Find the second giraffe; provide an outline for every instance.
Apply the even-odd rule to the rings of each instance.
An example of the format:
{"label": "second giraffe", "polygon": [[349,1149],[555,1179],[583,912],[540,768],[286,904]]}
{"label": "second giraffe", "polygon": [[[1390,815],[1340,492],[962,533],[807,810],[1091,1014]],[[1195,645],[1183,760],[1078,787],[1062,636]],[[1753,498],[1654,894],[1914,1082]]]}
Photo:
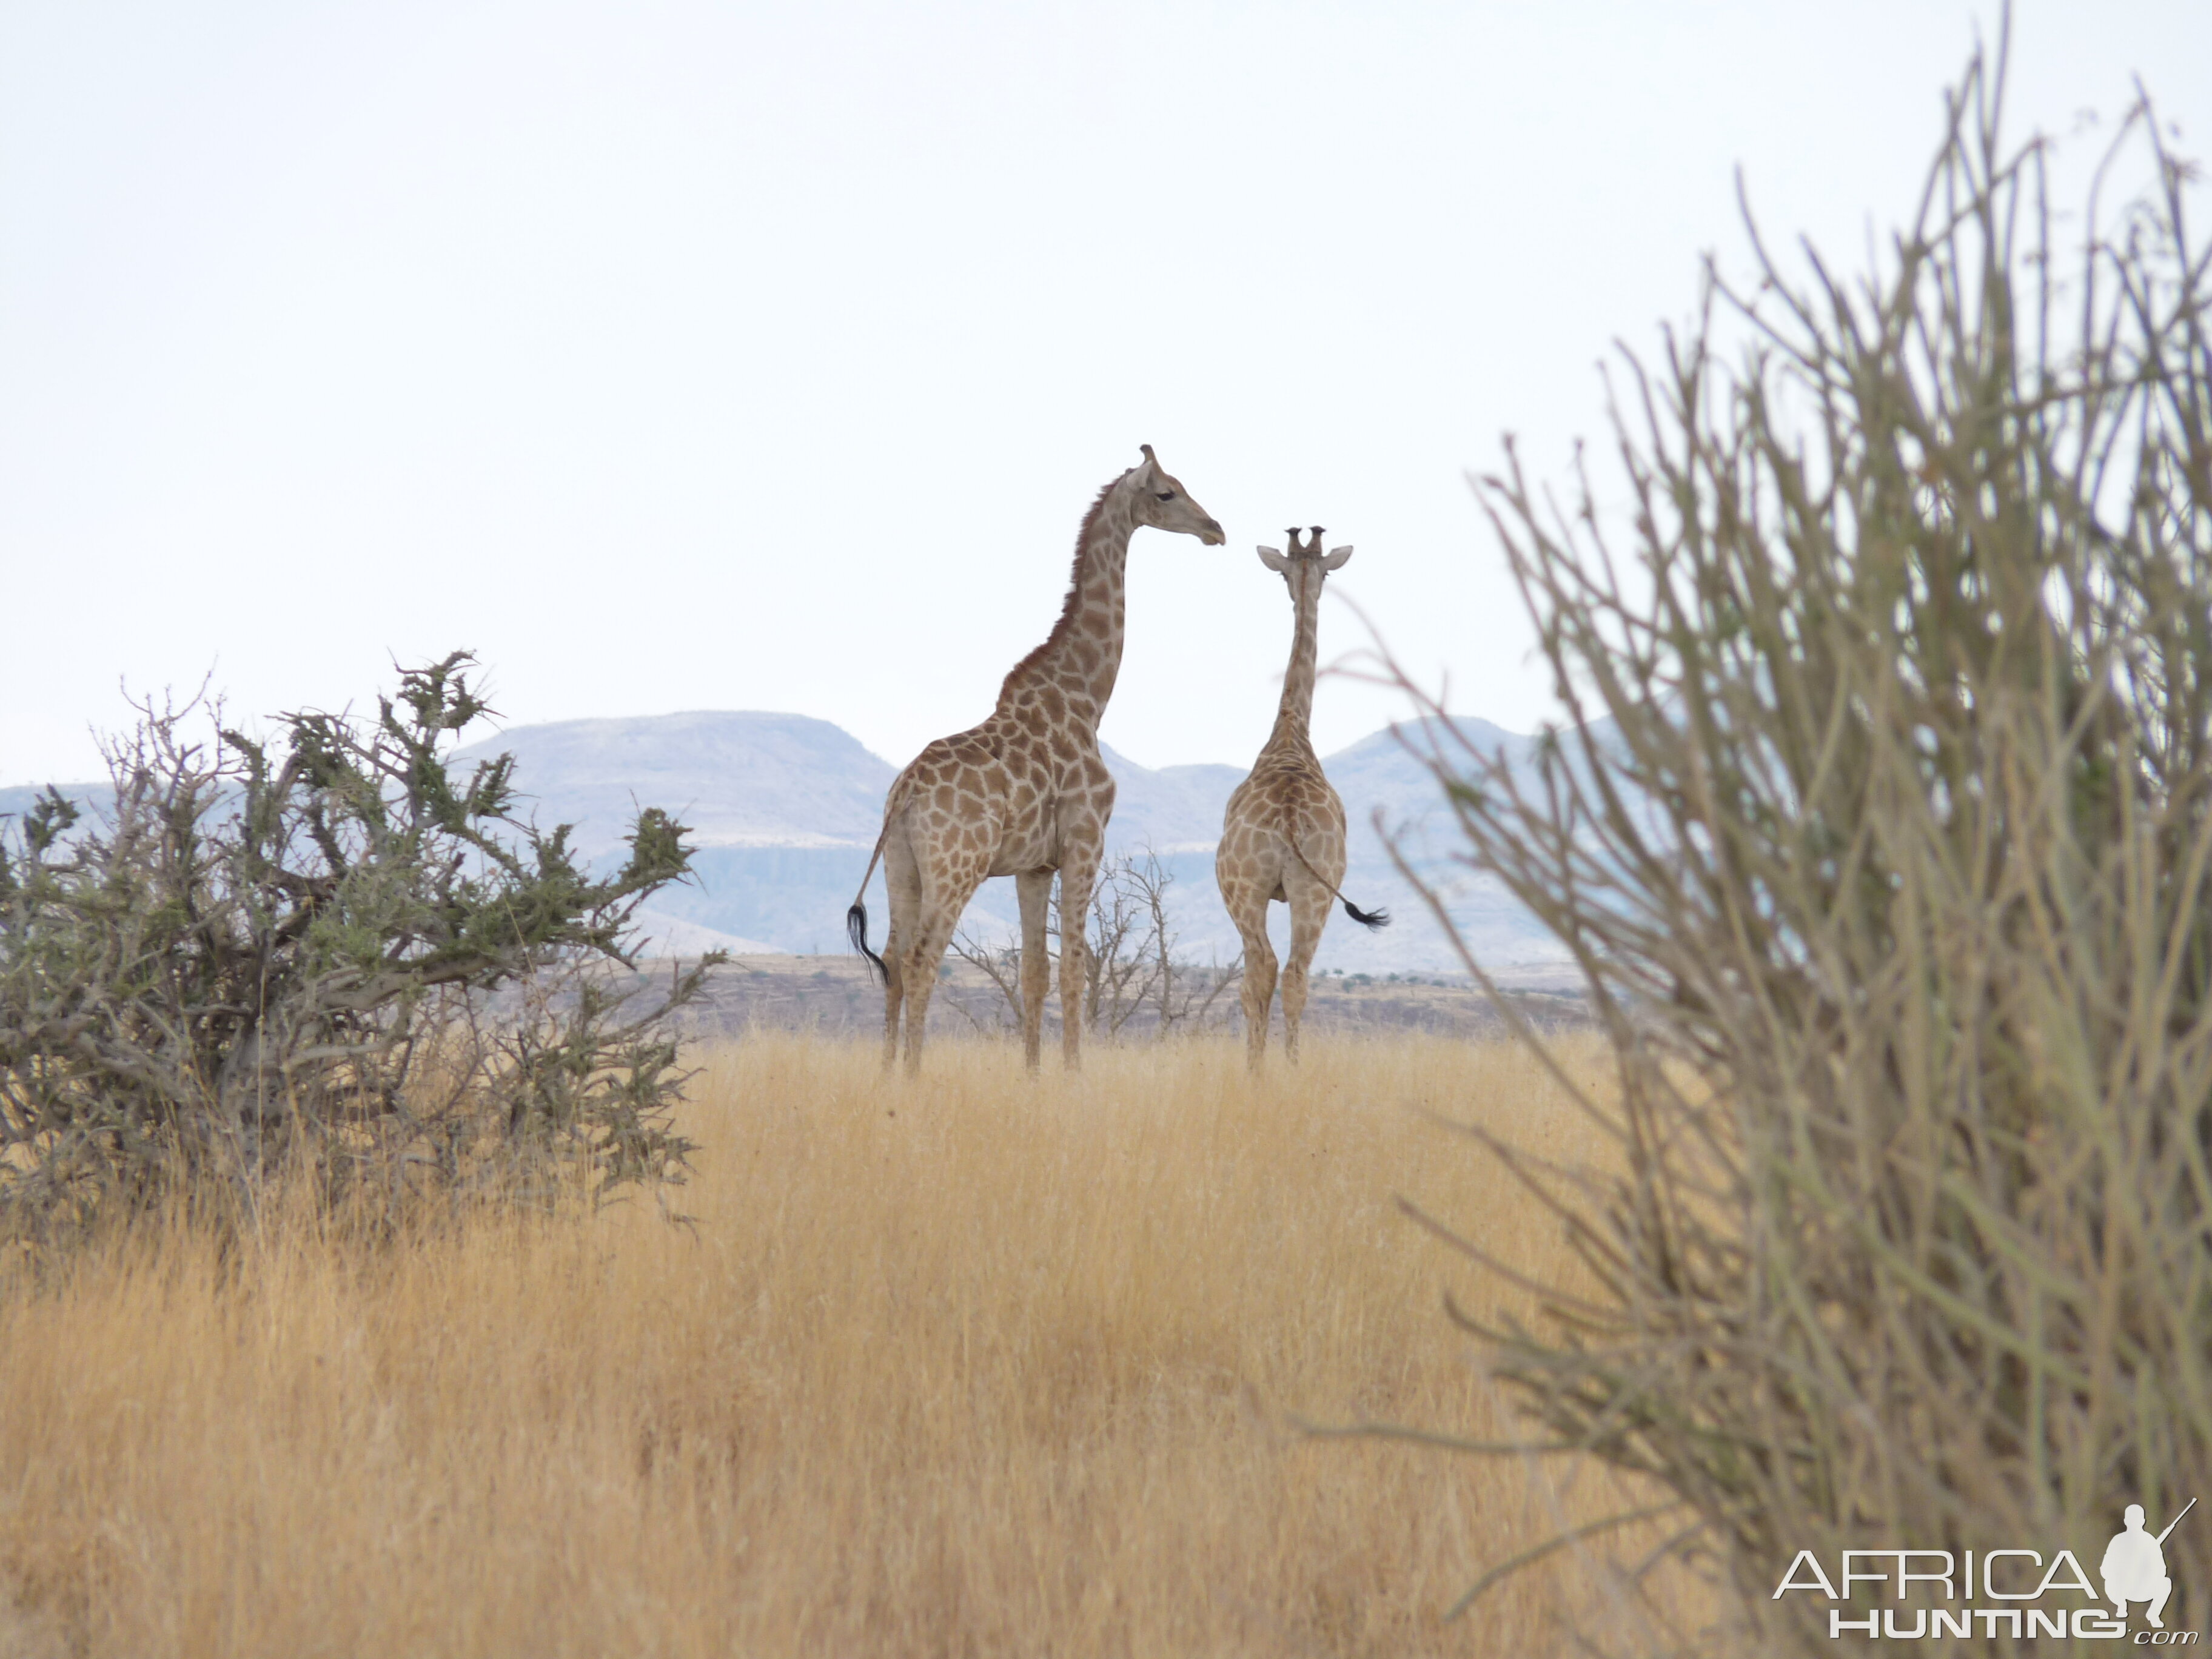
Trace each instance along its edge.
{"label": "second giraffe", "polygon": [[1279,977],[1287,1055],[1296,1061],[1310,967],[1326,926],[1331,898],[1341,902],[1349,917],[1373,930],[1389,925],[1388,912],[1358,909],[1340,890],[1347,862],[1346,815],[1340,798],[1324,774],[1310,740],[1310,724],[1316,667],[1319,601],[1328,572],[1341,568],[1352,554],[1349,545],[1322,553],[1322,527],[1314,526],[1303,547],[1293,527],[1287,555],[1267,546],[1257,549],[1261,562],[1284,576],[1294,605],[1294,635],[1277,720],[1249,775],[1230,797],[1216,858],[1216,878],[1226,908],[1243,941],[1245,966],[1241,991],[1250,1065],[1255,1070],[1263,1063],[1278,963],[1267,929],[1269,903],[1285,902],[1291,918],[1291,945]]}

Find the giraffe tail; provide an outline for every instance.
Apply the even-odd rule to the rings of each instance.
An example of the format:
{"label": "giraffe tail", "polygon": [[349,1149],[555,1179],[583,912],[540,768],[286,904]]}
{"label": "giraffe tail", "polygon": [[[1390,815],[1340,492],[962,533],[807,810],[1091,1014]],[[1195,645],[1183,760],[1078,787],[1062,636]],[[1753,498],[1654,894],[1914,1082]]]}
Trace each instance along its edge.
{"label": "giraffe tail", "polygon": [[1391,919],[1387,909],[1378,908],[1371,912],[1363,911],[1339,892],[1337,896],[1348,916],[1353,921],[1374,931],[1378,931],[1389,926]]}
{"label": "giraffe tail", "polygon": [[1310,875],[1326,887],[1340,903],[1350,918],[1372,931],[1378,931],[1389,926],[1391,919],[1388,911],[1379,908],[1370,912],[1360,910],[1336,886],[1320,876],[1298,847],[1295,837],[1285,835],[1285,839],[1293,854]]}
{"label": "giraffe tail", "polygon": [[856,901],[848,909],[847,919],[848,933],[852,944],[864,957],[878,984],[888,984],[888,969],[885,962],[867,943],[868,919],[865,902]]}
{"label": "giraffe tail", "polygon": [[887,822],[885,829],[879,836],[860,884],[860,892],[847,914],[847,929],[851,944],[866,959],[877,982],[884,985],[888,984],[888,969],[884,958],[871,949],[867,942],[868,919],[865,899],[866,886],[881,856],[889,826]]}

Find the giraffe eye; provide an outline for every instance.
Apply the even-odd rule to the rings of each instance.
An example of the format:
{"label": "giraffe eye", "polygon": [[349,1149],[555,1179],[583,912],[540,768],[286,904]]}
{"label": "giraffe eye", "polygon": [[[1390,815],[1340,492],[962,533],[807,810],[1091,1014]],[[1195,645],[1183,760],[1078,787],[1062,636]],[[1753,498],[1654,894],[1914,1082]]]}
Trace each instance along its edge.
{"label": "giraffe eye", "polygon": [[1157,499],[1163,502],[1170,501],[1174,499],[1176,491],[1169,491],[1157,492]]}

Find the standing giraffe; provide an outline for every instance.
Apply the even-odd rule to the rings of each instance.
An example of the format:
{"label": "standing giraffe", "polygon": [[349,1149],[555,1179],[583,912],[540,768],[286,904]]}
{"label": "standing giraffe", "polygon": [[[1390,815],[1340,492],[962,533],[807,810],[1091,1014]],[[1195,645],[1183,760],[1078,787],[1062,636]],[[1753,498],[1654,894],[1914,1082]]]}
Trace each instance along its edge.
{"label": "standing giraffe", "polygon": [[[1039,1064],[1043,1004],[1049,983],[1045,929],[1052,875],[1060,873],[1060,975],[1064,1063],[1079,1066],[1085,923],[1115,788],[1100,755],[1097,731],[1115,686],[1123,648],[1126,556],[1133,531],[1144,526],[1195,536],[1206,546],[1223,544],[1223,529],[1161,468],[1147,444],[1142,462],[1105,486],[1083,521],[1064,610],[1048,638],[1006,676],[994,714],[979,726],[932,743],[895,779],[887,797],[884,829],[848,921],[852,940],[883,977],[886,993],[884,1066],[895,1058],[903,1002],[908,1073],[917,1073],[937,968],[969,900],[988,876],[1015,876],[1022,927],[1021,975],[1024,1056],[1032,1069]],[[884,957],[868,950],[865,891],[878,856],[884,864],[891,918]]]}
{"label": "standing giraffe", "polygon": [[1288,556],[1266,546],[1256,550],[1263,564],[1284,576],[1295,607],[1294,635],[1277,720],[1250,773],[1229,799],[1216,860],[1217,882],[1226,908],[1244,943],[1245,967],[1241,991],[1250,1066],[1256,1071],[1263,1062],[1278,967],[1266,925],[1270,902],[1286,902],[1291,918],[1291,943],[1280,981],[1288,1058],[1295,1063],[1310,964],[1327,922],[1331,896],[1341,901],[1349,917],[1374,930],[1389,925],[1388,912],[1363,913],[1339,891],[1347,863],[1345,810],[1312,748],[1309,729],[1316,668],[1319,600],[1328,572],[1341,568],[1353,552],[1349,545],[1322,553],[1322,527],[1313,526],[1306,546],[1291,528]]}

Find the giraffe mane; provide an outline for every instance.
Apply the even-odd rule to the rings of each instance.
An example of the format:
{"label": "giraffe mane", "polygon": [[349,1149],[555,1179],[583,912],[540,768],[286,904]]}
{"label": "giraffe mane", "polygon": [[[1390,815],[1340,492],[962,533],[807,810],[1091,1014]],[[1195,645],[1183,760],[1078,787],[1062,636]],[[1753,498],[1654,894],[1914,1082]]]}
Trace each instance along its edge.
{"label": "giraffe mane", "polygon": [[1085,514],[1079,530],[1068,587],[1060,613],[1046,639],[1017,663],[1002,681],[1001,699],[1026,678],[1068,635],[1074,624],[1085,551],[1109,497],[1127,475],[1126,471],[1103,487]]}

